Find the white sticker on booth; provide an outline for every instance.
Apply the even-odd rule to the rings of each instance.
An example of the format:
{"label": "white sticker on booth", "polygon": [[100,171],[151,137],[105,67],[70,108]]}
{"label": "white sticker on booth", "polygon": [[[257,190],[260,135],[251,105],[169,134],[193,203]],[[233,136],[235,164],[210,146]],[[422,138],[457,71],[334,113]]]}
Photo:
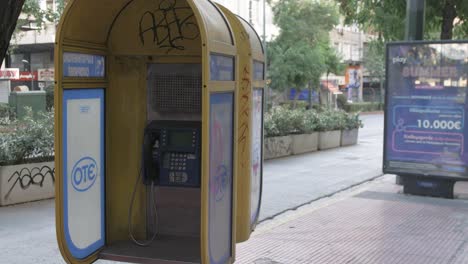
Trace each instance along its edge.
{"label": "white sticker on booth", "polygon": [[251,166],[251,213],[250,217],[251,223],[250,223],[252,228],[255,226],[258,216],[260,208],[261,195],[262,181],[262,176],[263,162],[262,158],[263,140],[263,89],[254,89],[253,92],[252,124],[252,128],[251,135],[252,133]]}
{"label": "white sticker on booth", "polygon": [[65,233],[68,248],[74,257],[80,259],[87,257],[104,245],[104,135],[104,106],[103,97],[104,93],[102,89],[78,90],[65,90],[64,95],[64,173],[64,201]]}

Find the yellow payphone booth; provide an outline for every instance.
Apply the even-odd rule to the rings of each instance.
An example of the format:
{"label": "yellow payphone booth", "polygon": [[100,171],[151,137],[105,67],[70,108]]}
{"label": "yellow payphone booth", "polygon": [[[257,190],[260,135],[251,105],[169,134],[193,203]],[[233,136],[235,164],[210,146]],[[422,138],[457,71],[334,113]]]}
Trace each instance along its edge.
{"label": "yellow payphone booth", "polygon": [[[70,0],[57,30],[55,107],[56,115],[56,214],[57,240],[64,259],[69,263],[91,263],[98,259],[146,263],[233,263],[235,258],[235,242],[247,240],[256,221],[260,204],[261,177],[244,177],[241,185],[250,182],[248,189],[238,194],[239,153],[243,111],[250,117],[249,140],[248,150],[251,154],[244,165],[250,168],[254,166],[250,160],[261,159],[262,112],[263,68],[257,68],[263,57],[255,49],[251,38],[241,38],[240,33],[252,36],[253,29],[244,21],[233,26],[232,14],[208,0]],[[247,88],[252,96],[247,103],[240,103],[242,73],[239,62],[250,67],[251,85]],[[249,56],[239,54],[238,44],[253,50]],[[236,209],[237,202],[255,201],[248,208]],[[242,228],[241,237],[237,238],[235,228]]]}
{"label": "yellow payphone booth", "polygon": [[237,16],[223,6],[218,4],[219,7],[226,16],[231,25],[237,45],[237,57],[236,70],[237,74],[236,115],[238,123],[237,130],[238,132],[236,140],[237,148],[237,156],[236,171],[237,179],[236,242],[242,242],[248,240],[257,223],[260,211],[262,184],[263,158],[263,102],[264,80],[264,50],[260,38],[251,25],[241,18]]}

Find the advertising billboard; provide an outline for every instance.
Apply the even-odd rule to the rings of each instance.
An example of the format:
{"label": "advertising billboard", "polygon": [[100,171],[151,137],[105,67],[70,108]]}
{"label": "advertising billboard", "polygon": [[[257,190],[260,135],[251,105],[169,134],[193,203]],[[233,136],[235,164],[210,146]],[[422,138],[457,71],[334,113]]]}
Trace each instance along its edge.
{"label": "advertising billboard", "polygon": [[400,175],[413,175],[456,178],[468,178],[468,143],[466,138],[467,132],[467,107],[468,42],[413,42],[411,43],[390,43],[387,47],[387,81],[384,152],[384,172]]}

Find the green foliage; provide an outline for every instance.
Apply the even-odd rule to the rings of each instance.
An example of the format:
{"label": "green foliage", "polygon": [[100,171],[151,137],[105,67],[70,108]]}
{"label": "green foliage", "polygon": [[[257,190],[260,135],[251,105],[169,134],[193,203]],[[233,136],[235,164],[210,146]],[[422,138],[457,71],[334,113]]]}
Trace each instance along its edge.
{"label": "green foliage", "polygon": [[46,93],[46,107],[47,111],[51,111],[53,109],[54,105],[54,85],[51,85],[45,89]]}
{"label": "green foliage", "polygon": [[[406,1],[398,0],[374,1],[376,0],[336,0],[340,5],[341,12],[345,17],[345,24],[351,24],[355,23],[361,26],[364,30],[374,32],[378,34],[380,39],[387,41],[404,40],[405,22],[406,12]],[[468,1],[464,0],[426,0],[425,29],[426,39],[430,39],[434,38],[434,31],[436,36],[444,39],[443,35],[453,32],[444,32],[443,25],[444,16],[449,21],[449,25],[456,21],[453,29],[454,37],[460,39],[467,38],[468,26],[465,22],[468,18]],[[453,8],[455,16],[451,17],[450,12],[446,11]]]}
{"label": "green foliage", "polygon": [[340,4],[341,13],[345,16],[345,24],[351,24],[355,23],[361,26],[363,29],[377,33],[387,41],[394,40],[402,40],[404,37],[405,23],[404,19],[406,12],[406,1],[396,0],[385,1],[363,0],[337,0]]}
{"label": "green foliage", "polygon": [[345,116],[345,120],[344,129],[347,130],[351,130],[361,128],[364,126],[361,119],[359,117],[359,113],[353,113],[349,114],[346,114]]}
{"label": "green foliage", "polygon": [[10,124],[10,119],[14,117],[14,113],[9,105],[7,104],[0,103],[0,126],[4,126]]}
{"label": "green foliage", "polygon": [[[47,22],[57,24],[59,21],[64,9],[67,0],[56,0],[56,10],[50,9],[45,10],[41,9],[38,0],[25,0],[22,8],[22,12],[23,16],[20,16],[17,22],[15,32],[13,36],[13,40],[18,40],[22,35],[21,27],[29,25],[32,20],[35,27],[39,28],[39,30],[44,29]],[[11,49],[15,49],[12,46]]]}
{"label": "green foliage", "polygon": [[385,47],[385,43],[379,40],[375,40],[370,42],[369,42],[367,46],[364,51],[363,63],[366,69],[369,73],[369,76],[380,79],[384,79],[386,74],[385,70],[386,68],[386,57],[385,59],[386,52]]}
{"label": "green foliage", "polygon": [[0,103],[0,120],[1,118],[5,118],[9,117],[9,115],[10,109],[8,104]]}
{"label": "green foliage", "polygon": [[380,40],[375,40],[370,42],[367,46],[364,51],[363,62],[364,66],[368,72],[370,77],[376,81],[380,84],[380,102],[384,102],[384,84],[386,76],[386,60],[385,55],[386,57],[385,43]]}
{"label": "green foliage", "polygon": [[384,106],[384,105],[380,103],[367,102],[363,102],[361,103],[355,103],[347,104],[344,109],[345,111],[350,113],[363,112],[369,112],[382,111]]}
{"label": "green foliage", "polygon": [[28,159],[33,158],[46,158],[54,155],[54,117],[53,112],[39,113],[39,117],[35,118],[30,108],[27,109],[27,114],[24,120],[16,120],[12,122],[7,129],[0,131],[0,163],[9,163],[16,164],[24,162]]}
{"label": "green foliage", "polygon": [[294,122],[291,118],[292,111],[287,107],[276,106],[272,108],[270,112],[265,115],[265,120],[264,124],[265,128],[265,132],[267,136],[284,136],[289,134],[294,130],[293,126]]}
{"label": "green foliage", "polygon": [[348,104],[346,95],[342,94],[341,94],[337,96],[337,107],[340,109],[342,109],[346,111]]}
{"label": "green foliage", "polygon": [[359,119],[359,114],[349,114],[341,110],[330,110],[322,107],[320,110],[291,109],[287,106],[280,106],[278,107],[274,107],[270,112],[266,114],[264,124],[266,137],[284,136],[292,134],[305,134],[322,131],[329,131],[351,129],[362,127],[362,123]]}
{"label": "green foliage", "polygon": [[317,131],[323,132],[324,131],[330,131],[341,130],[345,129],[346,119],[346,112],[345,112],[341,110],[331,110],[325,109],[325,110],[319,113],[319,115],[317,127]]}
{"label": "green foliage", "polygon": [[271,80],[271,88],[282,91],[294,87],[298,88],[310,86],[310,83],[318,85],[320,76],[327,71],[333,72],[336,68],[334,64],[338,57],[333,50],[329,48],[329,32],[334,26],[338,24],[338,12],[337,8],[333,3],[309,0],[280,0],[278,1],[273,1],[274,22],[280,29],[280,34],[269,46],[268,55],[270,59],[269,72],[269,77]]}
{"label": "green foliage", "polygon": [[304,113],[304,117],[302,125],[302,133],[312,133],[316,131],[319,125],[319,121],[320,115],[316,111],[310,110]]}

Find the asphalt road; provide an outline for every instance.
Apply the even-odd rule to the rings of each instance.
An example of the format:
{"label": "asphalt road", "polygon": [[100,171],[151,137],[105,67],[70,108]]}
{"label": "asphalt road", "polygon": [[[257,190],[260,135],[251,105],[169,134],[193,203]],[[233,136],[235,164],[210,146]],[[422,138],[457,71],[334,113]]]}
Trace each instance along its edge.
{"label": "asphalt road", "polygon": [[383,139],[383,115],[363,115],[364,128],[360,129],[359,141],[358,145],[278,159],[264,162],[264,180],[262,202],[262,207],[259,220],[264,220],[317,199],[328,196],[340,191],[382,175]]}
{"label": "asphalt road", "polygon": [[[361,116],[366,126],[360,130],[359,145],[268,161],[264,165],[264,185],[262,207],[260,218],[262,220],[269,218],[317,199],[328,196],[381,175],[383,131],[383,115],[367,115]],[[64,263],[57,246],[55,231],[54,200],[49,200],[15,206],[0,208],[0,264],[23,264],[27,263],[46,264]],[[99,261],[96,263],[111,263],[106,261]]]}

